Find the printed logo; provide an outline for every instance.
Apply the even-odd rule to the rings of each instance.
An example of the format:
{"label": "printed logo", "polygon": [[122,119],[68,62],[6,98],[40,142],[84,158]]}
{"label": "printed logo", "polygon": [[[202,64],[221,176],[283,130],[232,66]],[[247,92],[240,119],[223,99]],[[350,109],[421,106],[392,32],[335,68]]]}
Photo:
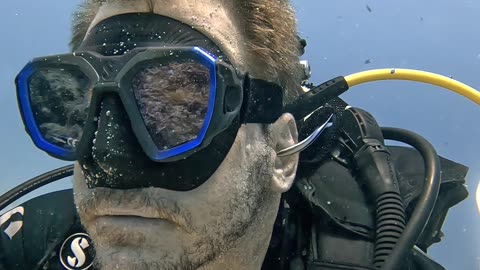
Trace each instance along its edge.
{"label": "printed logo", "polygon": [[62,264],[66,269],[71,270],[85,270],[89,269],[92,265],[94,260],[94,251],[91,238],[88,234],[82,233],[77,233],[68,237],[64,242],[61,247],[60,252],[60,260]]}
{"label": "printed logo", "polygon": [[[23,221],[21,220],[23,217],[24,213],[24,208],[22,207],[17,207],[3,214],[0,218],[0,226],[8,222],[9,222],[8,226],[2,231],[10,238],[10,241],[20,230],[23,226]],[[20,219],[20,220],[13,220],[15,219]]]}

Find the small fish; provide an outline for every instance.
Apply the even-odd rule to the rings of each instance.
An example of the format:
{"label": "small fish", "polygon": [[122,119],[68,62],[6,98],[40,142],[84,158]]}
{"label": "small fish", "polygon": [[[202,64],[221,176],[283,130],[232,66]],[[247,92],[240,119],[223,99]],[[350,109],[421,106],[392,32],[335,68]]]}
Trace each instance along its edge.
{"label": "small fish", "polygon": [[367,8],[368,12],[372,12],[372,10],[370,6],[368,5],[366,5],[366,10]]}
{"label": "small fish", "polygon": [[364,64],[369,64],[373,61],[370,59],[366,59],[364,62]]}

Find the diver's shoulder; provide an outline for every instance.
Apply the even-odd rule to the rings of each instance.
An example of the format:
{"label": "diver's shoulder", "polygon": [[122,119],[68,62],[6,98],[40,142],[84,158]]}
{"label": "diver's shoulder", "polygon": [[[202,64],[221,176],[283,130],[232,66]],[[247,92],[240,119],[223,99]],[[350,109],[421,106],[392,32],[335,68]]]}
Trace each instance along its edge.
{"label": "diver's shoulder", "polygon": [[33,269],[32,266],[48,262],[51,254],[55,254],[66,238],[72,231],[81,230],[81,226],[76,213],[73,198],[73,191],[70,189],[48,193],[31,199],[19,205],[12,208],[0,216],[0,264],[7,269]]}

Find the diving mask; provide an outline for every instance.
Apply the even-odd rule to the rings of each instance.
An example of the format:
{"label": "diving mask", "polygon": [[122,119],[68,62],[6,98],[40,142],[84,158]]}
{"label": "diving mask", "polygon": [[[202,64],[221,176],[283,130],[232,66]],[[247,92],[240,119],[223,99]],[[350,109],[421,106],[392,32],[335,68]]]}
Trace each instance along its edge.
{"label": "diving mask", "polygon": [[[253,78],[237,70],[212,42],[196,30],[173,19],[153,14],[124,14],[107,19],[94,27],[75,53],[37,58],[26,65],[16,78],[18,101],[26,129],[36,146],[50,155],[63,160],[78,160],[84,169],[89,187],[101,186],[117,188],[160,187],[175,190],[189,190],[199,186],[214,173],[230,149],[240,123],[273,123],[283,112],[283,89],[275,83]],[[157,40],[160,32],[163,41]],[[115,176],[110,171],[117,170]]]}
{"label": "diving mask", "polygon": [[271,123],[279,117],[282,111],[282,89],[274,84],[249,78],[248,75],[239,75],[231,65],[220,60],[200,47],[176,47],[142,48],[138,47],[120,56],[105,56],[89,51],[34,59],[21,71],[16,80],[20,107],[28,132],[37,146],[48,154],[64,160],[76,160],[75,150],[82,137],[83,130],[90,125],[95,125],[102,96],[108,93],[118,95],[127,113],[136,136],[145,153],[154,161],[161,162],[174,161],[185,158],[208,145],[214,137],[231,125],[232,121],[240,114],[244,123]]}

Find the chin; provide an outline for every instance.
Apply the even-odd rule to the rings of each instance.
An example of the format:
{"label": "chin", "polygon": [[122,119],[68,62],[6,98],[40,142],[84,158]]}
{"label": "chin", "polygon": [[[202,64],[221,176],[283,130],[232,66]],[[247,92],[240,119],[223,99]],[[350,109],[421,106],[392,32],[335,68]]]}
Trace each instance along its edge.
{"label": "chin", "polygon": [[138,247],[133,248],[131,247],[111,247],[104,250],[97,250],[97,259],[96,263],[98,268],[102,270],[118,270],[122,269],[129,270],[137,270],[170,269],[190,269],[182,266],[182,260],[175,251],[162,250],[158,248],[150,247],[151,248],[145,247],[142,248]]}
{"label": "chin", "polygon": [[100,218],[87,230],[95,244],[97,263],[99,269],[104,270],[120,270],[118,269],[133,270],[174,269],[193,269],[191,268],[182,266],[185,261],[183,244],[181,242],[173,224],[167,222],[161,221],[140,222],[141,220],[134,219],[134,221],[124,218]]}

